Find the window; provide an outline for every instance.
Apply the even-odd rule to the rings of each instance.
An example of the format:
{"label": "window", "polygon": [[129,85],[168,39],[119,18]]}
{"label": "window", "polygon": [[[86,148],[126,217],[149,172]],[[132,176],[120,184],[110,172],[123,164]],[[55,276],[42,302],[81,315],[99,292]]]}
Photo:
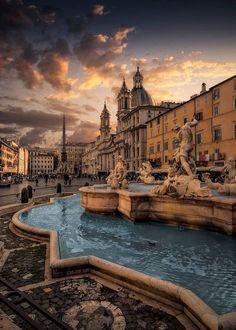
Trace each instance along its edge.
{"label": "window", "polygon": [[150,155],[154,154],[154,146],[150,146],[149,149],[149,151]]}
{"label": "window", "polygon": [[196,119],[199,121],[203,120],[203,112],[197,112],[196,115]]}
{"label": "window", "polygon": [[[161,146],[160,141],[157,145],[157,152],[160,152],[161,150]],[[236,125],[235,124],[235,126],[236,126]]]}
{"label": "window", "polygon": [[165,125],[165,132],[166,134],[168,130],[168,126],[166,125]]}
{"label": "window", "polygon": [[215,116],[219,115],[220,111],[219,109],[219,105],[214,105],[213,108],[213,116]]}
{"label": "window", "polygon": [[164,150],[168,150],[168,141],[167,141],[165,142],[164,143]]}
{"label": "window", "polygon": [[201,144],[202,142],[202,133],[197,133],[196,136],[196,142],[197,144]]}
{"label": "window", "polygon": [[137,149],[137,157],[139,157],[139,146]]}
{"label": "window", "polygon": [[233,124],[233,138],[236,138],[236,122],[234,123]]}
{"label": "window", "polygon": [[167,114],[164,115],[164,120],[167,121]]}
{"label": "window", "polygon": [[150,128],[152,128],[152,122],[150,122]]}
{"label": "window", "polygon": [[165,163],[168,163],[168,156],[166,154],[165,159]]}
{"label": "window", "polygon": [[160,123],[160,118],[158,116],[157,121],[157,125],[161,124]]}
{"label": "window", "polygon": [[236,110],[236,97],[234,97],[233,100],[233,109]]}
{"label": "window", "polygon": [[185,117],[184,120],[184,124],[189,120]]}
{"label": "window", "polygon": [[219,88],[215,88],[213,91],[213,99],[214,101],[219,99],[220,97],[220,89]]}
{"label": "window", "polygon": [[221,140],[221,127],[214,127],[213,130],[213,141],[217,141],[216,142]]}
{"label": "window", "polygon": [[176,110],[173,111],[174,119],[176,116]]}
{"label": "window", "polygon": [[160,135],[160,128],[158,128],[158,129],[157,132],[158,130],[158,135]]}

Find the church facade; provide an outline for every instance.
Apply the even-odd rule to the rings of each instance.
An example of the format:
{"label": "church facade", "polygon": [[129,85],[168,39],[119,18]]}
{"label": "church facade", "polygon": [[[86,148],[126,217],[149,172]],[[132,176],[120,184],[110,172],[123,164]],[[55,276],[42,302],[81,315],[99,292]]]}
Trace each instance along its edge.
{"label": "church facade", "polygon": [[[110,114],[105,103],[100,116],[100,134],[97,139],[86,146],[82,159],[82,173],[90,175],[104,174],[108,174],[114,167],[118,156],[121,155],[125,161],[127,171],[133,172],[138,171],[146,157],[147,152],[146,148],[147,142],[147,126],[146,122],[170,109],[169,105],[162,105],[160,106],[154,105],[152,98],[143,86],[143,76],[137,66],[137,70],[133,77],[133,89],[129,90],[124,80],[117,97],[117,118],[116,133],[111,133],[110,120]],[[172,107],[178,104],[171,104]]]}

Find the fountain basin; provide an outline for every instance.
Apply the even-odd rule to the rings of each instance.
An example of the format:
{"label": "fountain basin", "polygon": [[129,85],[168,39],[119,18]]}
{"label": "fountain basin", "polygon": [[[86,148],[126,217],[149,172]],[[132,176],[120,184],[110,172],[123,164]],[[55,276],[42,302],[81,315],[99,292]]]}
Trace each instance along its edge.
{"label": "fountain basin", "polygon": [[167,196],[159,196],[146,192],[133,192],[120,189],[116,190],[112,190],[106,187],[99,189],[95,187],[83,187],[79,189],[81,196],[81,205],[85,210],[90,212],[109,213],[119,212],[133,222],[153,220],[183,226],[193,227],[220,231],[230,235],[236,235],[236,198],[226,198],[222,196],[214,196],[207,198],[191,198],[177,199]]}
{"label": "fountain basin", "polygon": [[[234,308],[234,289],[235,283],[228,272],[234,264],[234,238],[217,233],[209,233],[202,231],[184,230],[156,223],[143,224],[139,223],[135,226],[119,217],[100,216],[86,213],[79,205],[79,196],[74,196],[41,206],[29,207],[15,214],[12,221],[15,230],[20,231],[22,235],[49,240],[50,250],[50,265],[53,277],[63,276],[81,273],[87,276],[96,276],[103,280],[120,286],[155,303],[162,304],[172,309],[182,320],[188,318],[200,329],[234,329],[236,325],[236,313],[224,308],[224,303],[230,303]],[[222,298],[218,303],[223,306],[225,314],[219,315],[190,290],[189,287],[200,294],[209,302],[212,298],[212,294],[221,290]],[[70,238],[78,239],[71,247]],[[65,249],[65,244],[69,247],[69,253]],[[137,270],[145,272],[146,274],[137,272]],[[170,283],[167,278],[175,283]],[[225,245],[226,251],[222,250]],[[231,274],[235,273],[232,268]],[[192,286],[194,281],[196,285]]]}

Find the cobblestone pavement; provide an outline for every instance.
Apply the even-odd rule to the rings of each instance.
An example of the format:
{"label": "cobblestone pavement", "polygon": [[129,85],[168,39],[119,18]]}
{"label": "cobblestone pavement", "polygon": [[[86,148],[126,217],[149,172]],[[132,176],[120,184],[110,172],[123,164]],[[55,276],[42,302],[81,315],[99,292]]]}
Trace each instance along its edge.
{"label": "cobblestone pavement", "polygon": [[[45,279],[46,244],[28,240],[19,237],[14,234],[7,228],[12,215],[11,213],[0,218],[0,240],[4,242],[9,254],[1,271],[0,275],[6,279],[17,288],[27,285],[27,287],[20,289],[25,291],[34,302],[38,303],[41,307],[71,326],[73,329],[90,330],[127,330],[131,329],[140,330],[144,329],[151,330],[183,330],[185,329],[176,318],[162,311],[149,306],[137,300],[130,298],[128,294],[122,291],[118,292],[103,285],[90,278],[72,278],[57,280]],[[33,307],[27,304],[22,304],[22,307],[32,319],[39,321],[42,325],[42,329],[56,329],[46,317],[35,311]],[[16,325],[21,329],[32,329],[20,317],[16,315],[7,307],[1,303],[0,308],[7,316],[12,324]]]}

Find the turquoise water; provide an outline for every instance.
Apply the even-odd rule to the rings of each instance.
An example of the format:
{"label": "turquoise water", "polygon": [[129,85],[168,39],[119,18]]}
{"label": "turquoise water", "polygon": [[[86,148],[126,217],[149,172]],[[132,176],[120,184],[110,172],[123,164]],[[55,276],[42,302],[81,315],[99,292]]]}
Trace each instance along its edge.
{"label": "turquoise water", "polygon": [[236,238],[214,232],[193,230],[174,227],[155,222],[138,223],[133,224],[118,216],[108,216],[86,213],[80,205],[80,197],[79,195],[59,200],[54,204],[35,208],[21,215],[21,221],[32,226],[56,230],[59,232],[59,241],[61,258],[67,258],[88,255],[94,255],[116,263],[162,279],[170,281],[193,291],[218,313],[224,313],[236,310]]}

